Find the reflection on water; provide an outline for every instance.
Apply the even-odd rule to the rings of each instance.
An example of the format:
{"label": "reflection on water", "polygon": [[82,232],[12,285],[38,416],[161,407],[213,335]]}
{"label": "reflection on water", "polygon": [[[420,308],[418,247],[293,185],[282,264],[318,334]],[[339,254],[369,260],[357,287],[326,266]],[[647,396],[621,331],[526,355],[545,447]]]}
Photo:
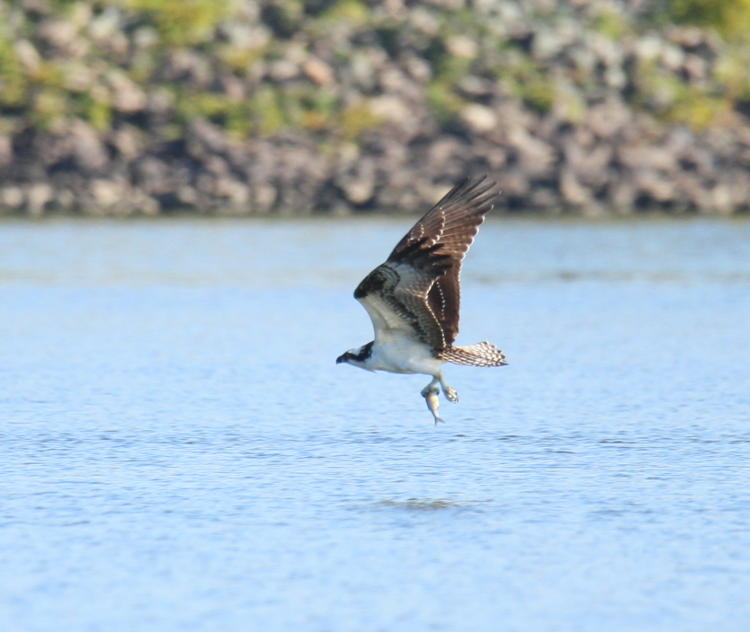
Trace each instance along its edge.
{"label": "reflection on water", "polygon": [[381,505],[386,507],[411,511],[436,511],[450,509],[456,509],[476,506],[479,502],[463,501],[454,501],[442,499],[427,499],[409,498],[405,500],[400,500],[388,499],[381,501]]}
{"label": "reflection on water", "polygon": [[435,427],[419,393],[424,377],[367,373],[333,363],[340,352],[370,339],[370,321],[350,295],[357,282],[388,253],[409,223],[405,220],[50,222],[0,224],[2,461],[0,628],[4,630],[247,630],[249,621],[262,621],[266,630],[498,630],[620,630],[745,630],[750,620],[750,469],[750,224],[741,222],[538,223],[495,220],[486,224],[465,265],[461,342],[491,339],[509,355],[511,365],[501,370],[448,367],[451,382],[461,393],[461,404],[442,403],[444,425]]}

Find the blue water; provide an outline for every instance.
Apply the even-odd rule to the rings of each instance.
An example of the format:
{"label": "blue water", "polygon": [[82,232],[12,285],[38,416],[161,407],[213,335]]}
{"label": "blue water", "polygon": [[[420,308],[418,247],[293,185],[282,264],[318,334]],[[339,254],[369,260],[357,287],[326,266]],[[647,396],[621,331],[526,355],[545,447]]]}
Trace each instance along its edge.
{"label": "blue water", "polygon": [[450,631],[747,631],[750,619],[750,222],[676,221],[627,223],[493,221],[485,225],[465,265],[461,343],[492,340],[508,354],[510,366],[494,369],[447,367],[448,380],[461,394],[460,404],[441,404],[446,424],[435,427],[419,393],[428,378],[369,373],[333,362],[338,354],[372,339],[368,316],[350,295],[357,282],[383,258],[408,226],[405,220],[92,222],[2,223],[0,234],[0,629],[8,632],[173,630]]}

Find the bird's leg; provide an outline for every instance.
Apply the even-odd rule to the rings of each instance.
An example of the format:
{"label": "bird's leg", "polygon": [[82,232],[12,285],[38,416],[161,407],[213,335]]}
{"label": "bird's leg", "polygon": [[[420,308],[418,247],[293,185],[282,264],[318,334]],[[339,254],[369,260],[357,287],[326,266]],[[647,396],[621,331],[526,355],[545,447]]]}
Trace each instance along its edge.
{"label": "bird's leg", "polygon": [[428,394],[439,390],[436,387],[439,381],[437,377],[433,377],[430,383],[421,390],[421,395],[426,398]]}
{"label": "bird's leg", "polygon": [[452,402],[458,402],[459,397],[457,391],[448,385],[447,384],[443,375],[442,372],[436,378],[439,382],[442,388],[444,394],[447,399]]}

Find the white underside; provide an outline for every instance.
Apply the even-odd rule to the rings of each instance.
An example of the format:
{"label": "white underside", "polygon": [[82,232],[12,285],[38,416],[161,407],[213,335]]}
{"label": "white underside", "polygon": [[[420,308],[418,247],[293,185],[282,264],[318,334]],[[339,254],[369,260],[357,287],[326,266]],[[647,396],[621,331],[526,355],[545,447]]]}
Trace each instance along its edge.
{"label": "white underside", "polygon": [[378,294],[370,294],[360,300],[370,316],[373,323],[375,338],[370,356],[362,363],[351,363],[371,371],[383,371],[406,374],[424,374],[432,376],[432,380],[421,392],[435,418],[436,424],[439,420],[436,403],[437,385],[439,383],[446,397],[453,402],[458,401],[458,393],[446,383],[441,368],[445,361],[434,357],[431,347],[417,339],[412,324],[406,322]]}
{"label": "white underside", "polygon": [[381,331],[373,346],[371,355],[364,363],[364,368],[374,371],[386,371],[396,373],[411,373],[437,376],[441,374],[440,367],[446,362],[434,357],[430,348],[426,345],[399,331],[392,331],[385,334]]}

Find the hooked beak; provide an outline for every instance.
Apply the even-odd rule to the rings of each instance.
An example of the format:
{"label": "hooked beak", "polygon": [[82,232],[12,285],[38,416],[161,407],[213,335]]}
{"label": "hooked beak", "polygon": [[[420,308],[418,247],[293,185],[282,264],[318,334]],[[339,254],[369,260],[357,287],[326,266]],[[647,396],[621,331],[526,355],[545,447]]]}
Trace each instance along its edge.
{"label": "hooked beak", "polygon": [[336,364],[345,363],[346,361],[347,353],[345,353],[336,358]]}

